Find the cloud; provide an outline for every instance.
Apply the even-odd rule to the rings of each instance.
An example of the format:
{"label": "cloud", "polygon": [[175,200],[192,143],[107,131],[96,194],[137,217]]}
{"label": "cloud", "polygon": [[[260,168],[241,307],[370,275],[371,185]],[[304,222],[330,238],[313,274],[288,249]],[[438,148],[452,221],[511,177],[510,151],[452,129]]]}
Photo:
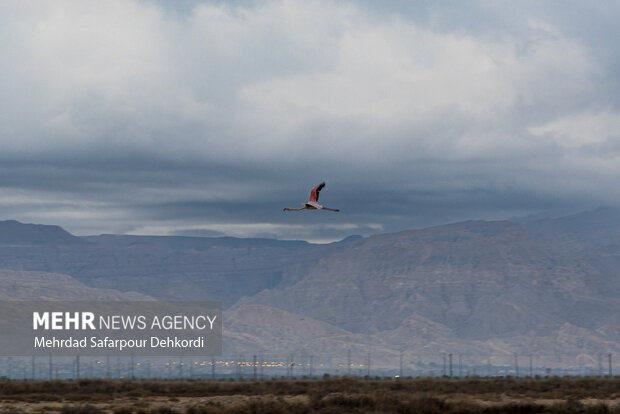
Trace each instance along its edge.
{"label": "cloud", "polygon": [[[561,207],[620,203],[620,198],[607,189],[619,176],[615,162],[620,114],[616,95],[620,55],[613,43],[619,32],[612,18],[617,5],[585,6],[580,2],[446,3],[299,1],[236,2],[202,1],[169,2],[112,0],[107,2],[74,1],[2,3],[0,9],[0,213],[7,218],[60,224],[79,234],[103,232],[182,234],[193,231],[325,240],[470,218],[499,218]],[[280,208],[306,200],[310,188],[326,179],[325,203],[342,209],[340,216],[314,215],[282,216]]]}
{"label": "cloud", "polygon": [[537,135],[550,135],[559,145],[571,148],[578,148],[590,144],[606,142],[608,140],[620,140],[620,113],[614,112],[606,109],[605,111],[595,112],[590,111],[583,113],[572,114],[552,121],[544,125],[530,128],[531,132]]}
{"label": "cloud", "polygon": [[226,234],[218,231],[206,229],[178,229],[171,232],[169,230],[164,234],[168,235],[179,236],[202,237],[221,237],[226,236]]}

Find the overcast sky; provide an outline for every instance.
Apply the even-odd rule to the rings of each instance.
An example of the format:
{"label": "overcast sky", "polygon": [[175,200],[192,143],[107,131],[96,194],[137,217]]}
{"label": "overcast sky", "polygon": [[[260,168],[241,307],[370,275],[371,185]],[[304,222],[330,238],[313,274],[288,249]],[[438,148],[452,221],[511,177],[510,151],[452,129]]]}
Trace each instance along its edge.
{"label": "overcast sky", "polygon": [[[571,1],[337,1],[307,0],[218,2],[214,1],[15,1],[0,1],[0,219],[59,225],[77,235],[108,233],[258,236],[329,242],[349,235],[396,231],[470,219],[500,219],[539,213],[554,215],[607,205],[619,206],[620,150],[620,3]],[[339,214],[326,211],[283,212],[282,207],[298,207],[320,181],[328,182],[319,199],[326,206],[342,209]]]}

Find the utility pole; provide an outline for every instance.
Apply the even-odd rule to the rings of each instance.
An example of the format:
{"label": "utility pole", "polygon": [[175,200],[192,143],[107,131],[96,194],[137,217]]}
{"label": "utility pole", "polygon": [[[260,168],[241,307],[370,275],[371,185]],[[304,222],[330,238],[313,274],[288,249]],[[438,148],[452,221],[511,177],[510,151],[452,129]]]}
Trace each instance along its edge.
{"label": "utility pole", "polygon": [[243,357],[241,356],[239,356],[237,363],[237,368],[238,380],[241,380],[242,378],[242,374],[241,365]]}
{"label": "utility pole", "polygon": [[253,355],[253,377],[255,381],[257,378],[257,356],[255,355]]}
{"label": "utility pole", "polygon": [[295,364],[294,360],[295,360],[294,354],[291,354],[291,377],[295,378],[294,377],[294,368]]}
{"label": "utility pole", "polygon": [[458,358],[459,356],[459,378],[462,378],[462,354],[459,353]]}
{"label": "utility pole", "polygon": [[442,355],[443,361],[442,376],[446,376],[447,374],[447,364],[446,355],[444,352]]}
{"label": "utility pole", "polygon": [[351,352],[350,348],[347,352],[347,375],[350,376],[351,374]]}
{"label": "utility pole", "polygon": [[287,365],[287,373],[286,373],[289,378],[293,377],[292,376],[291,371],[292,357],[293,356],[289,355]]}
{"label": "utility pole", "polygon": [[514,353],[515,369],[517,379],[519,376],[519,369],[518,358],[518,354],[516,353]]}
{"label": "utility pole", "polygon": [[532,354],[530,354],[529,357],[529,374],[530,378],[533,378],[533,369],[532,358]]}
{"label": "utility pole", "polygon": [[333,361],[331,353],[328,357],[328,373],[331,373],[333,376]]}
{"label": "utility pole", "polygon": [[612,378],[612,355],[610,352],[608,355],[608,372],[609,378]]}
{"label": "utility pole", "polygon": [[212,356],[211,371],[212,380],[215,380],[215,356]]}
{"label": "utility pole", "polygon": [[399,365],[400,369],[399,370],[399,376],[402,377],[403,375],[403,353],[402,350],[400,354]]}
{"label": "utility pole", "polygon": [[598,356],[598,363],[599,377],[603,377],[602,359],[602,354],[599,353]]}
{"label": "utility pole", "polygon": [[313,376],[313,355],[310,355],[310,360],[309,375],[311,379]]}
{"label": "utility pole", "polygon": [[449,377],[452,378],[453,376],[452,362],[452,358],[453,354],[451,353],[449,353]]}
{"label": "utility pole", "polygon": [[367,357],[367,377],[370,378],[371,354],[372,353],[368,352]]}

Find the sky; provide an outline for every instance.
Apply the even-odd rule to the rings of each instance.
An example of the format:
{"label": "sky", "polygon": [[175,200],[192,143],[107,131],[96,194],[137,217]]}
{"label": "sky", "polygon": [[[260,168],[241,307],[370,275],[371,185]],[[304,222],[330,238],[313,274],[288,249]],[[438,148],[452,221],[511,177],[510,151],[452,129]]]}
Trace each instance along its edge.
{"label": "sky", "polygon": [[[571,1],[328,1],[324,0],[230,1],[83,0],[79,1],[0,1],[0,220],[13,219],[30,223],[56,224],[77,235],[109,233],[132,234],[259,237],[329,242],[354,234],[369,235],[473,219],[495,220],[538,214],[554,216],[604,206],[619,206],[620,148],[620,33],[620,3]],[[317,211],[283,212],[282,207],[299,207],[314,186],[325,180],[319,202],[342,212]]]}

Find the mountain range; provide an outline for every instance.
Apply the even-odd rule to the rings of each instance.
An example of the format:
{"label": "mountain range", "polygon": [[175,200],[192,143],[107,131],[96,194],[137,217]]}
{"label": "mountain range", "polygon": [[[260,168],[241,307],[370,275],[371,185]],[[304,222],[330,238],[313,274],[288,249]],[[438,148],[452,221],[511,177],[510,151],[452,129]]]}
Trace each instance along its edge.
{"label": "mountain range", "polygon": [[470,221],[367,237],[350,237],[340,242],[319,245],[304,242],[261,239],[108,235],[76,237],[59,227],[0,221],[0,298],[66,299],[72,296],[126,301],[147,298],[174,300],[221,300],[224,308],[224,351],[233,354],[253,353],[335,355],[374,353],[377,366],[393,366],[402,352],[410,365],[437,361],[443,353],[463,354],[473,366],[493,358],[507,362],[515,355],[536,355],[537,363],[552,366],[594,366],[599,354],[620,353],[620,279],[616,270],[620,264],[620,209],[601,208],[569,216],[528,221]]}

